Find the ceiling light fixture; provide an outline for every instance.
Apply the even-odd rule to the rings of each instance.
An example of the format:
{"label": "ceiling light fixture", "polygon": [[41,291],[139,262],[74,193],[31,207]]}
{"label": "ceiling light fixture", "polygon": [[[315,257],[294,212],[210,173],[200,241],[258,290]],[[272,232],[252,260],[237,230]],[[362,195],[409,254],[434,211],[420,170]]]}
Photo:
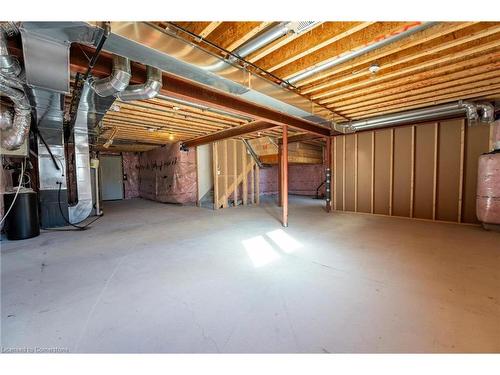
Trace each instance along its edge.
{"label": "ceiling light fixture", "polygon": [[380,66],[377,64],[373,64],[367,69],[371,72],[369,73],[375,74],[380,70]]}

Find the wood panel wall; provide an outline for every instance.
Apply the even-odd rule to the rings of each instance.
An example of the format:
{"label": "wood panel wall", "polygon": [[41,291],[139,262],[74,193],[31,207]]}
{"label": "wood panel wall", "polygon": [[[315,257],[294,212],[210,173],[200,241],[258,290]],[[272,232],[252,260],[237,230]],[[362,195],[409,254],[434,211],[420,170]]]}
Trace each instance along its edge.
{"label": "wood panel wall", "polygon": [[467,126],[464,119],[454,119],[443,121],[368,131],[334,137],[332,150],[333,166],[333,197],[335,210],[368,213],[452,222],[477,223],[475,211],[477,169],[478,157],[483,153],[488,152],[489,142],[489,127],[485,125]]}

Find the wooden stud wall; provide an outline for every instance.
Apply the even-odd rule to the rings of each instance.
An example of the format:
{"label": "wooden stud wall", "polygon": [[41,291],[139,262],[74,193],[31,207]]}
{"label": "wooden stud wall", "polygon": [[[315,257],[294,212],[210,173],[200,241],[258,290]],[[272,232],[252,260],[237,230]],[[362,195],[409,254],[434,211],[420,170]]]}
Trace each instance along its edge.
{"label": "wooden stud wall", "polygon": [[238,205],[240,200],[243,205],[252,204],[259,204],[259,180],[260,176],[259,172],[259,168],[252,157],[248,155],[245,145],[241,140],[231,139],[213,142],[214,188],[214,209],[225,208]]}
{"label": "wooden stud wall", "polygon": [[489,150],[489,127],[484,125],[469,127],[462,118],[443,121],[362,132],[334,137],[333,146],[333,171],[334,209],[339,210],[452,222],[477,223],[475,208],[477,165],[479,155]]}

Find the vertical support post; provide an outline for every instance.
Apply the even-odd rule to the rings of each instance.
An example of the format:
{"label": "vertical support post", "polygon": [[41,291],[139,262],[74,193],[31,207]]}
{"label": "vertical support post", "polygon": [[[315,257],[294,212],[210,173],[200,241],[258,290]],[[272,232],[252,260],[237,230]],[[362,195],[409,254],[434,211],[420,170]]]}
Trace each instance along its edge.
{"label": "vertical support post", "polygon": [[458,201],[457,218],[457,222],[461,224],[462,218],[462,210],[463,194],[464,174],[464,170],[465,148],[465,123],[463,119],[461,125],[460,149],[460,167],[459,186]]}
{"label": "vertical support post", "polygon": [[393,214],[393,206],[394,184],[394,136],[395,132],[394,128],[391,128],[390,132],[391,136],[391,141],[390,162],[390,182],[389,203],[389,215],[392,216]]}
{"label": "vertical support post", "polygon": [[[337,136],[333,137],[333,151],[332,170],[332,174],[337,172],[336,166],[337,160]],[[332,178],[333,186],[332,192],[333,196],[333,205],[334,210],[338,210],[337,203],[337,188],[338,190],[337,183],[337,178],[335,177],[334,181]]]}
{"label": "vertical support post", "polygon": [[283,125],[282,144],[283,142],[282,159],[281,158],[282,166],[282,183],[281,181],[282,189],[282,197],[283,203],[282,201],[283,206],[282,213],[283,213],[282,224],[284,227],[288,227],[288,130],[287,125]]}
{"label": "vertical support post", "polygon": [[283,196],[282,191],[282,152],[283,148],[281,142],[278,146],[278,207],[282,207],[283,204],[282,197]]}
{"label": "vertical support post", "polygon": [[358,211],[358,181],[358,133],[354,133],[355,141],[354,162],[354,212]]}
{"label": "vertical support post", "polygon": [[412,129],[411,138],[411,174],[410,179],[411,177],[410,184],[410,218],[413,218],[414,206],[415,174],[415,154],[416,128],[414,125],[410,128]]}
{"label": "vertical support post", "polygon": [[256,194],[255,202],[258,206],[260,203],[260,168],[256,163],[255,168],[256,168],[255,175],[255,196]]}
{"label": "vertical support post", "polygon": [[436,221],[437,205],[437,187],[438,165],[438,156],[439,134],[439,124],[437,121],[434,125],[434,149],[433,172],[433,186],[432,219]]}
{"label": "vertical support post", "polygon": [[217,142],[213,142],[215,143],[212,143],[213,151],[213,170],[214,192],[213,197],[214,201],[213,203],[214,207],[214,211],[215,210],[219,209],[219,185],[218,164],[218,159],[219,159],[217,147]]}
{"label": "vertical support post", "polygon": [[231,140],[233,147],[233,177],[234,185],[233,183],[234,189],[233,197],[234,199],[234,206],[236,207],[238,204],[238,182],[237,184],[238,179],[238,175],[237,168],[238,164],[237,155],[237,141],[235,140]]}
{"label": "vertical support post", "polygon": [[252,205],[255,203],[255,176],[254,171],[255,163],[252,157],[251,159],[250,179],[250,201]]}
{"label": "vertical support post", "polygon": [[326,179],[325,185],[326,207],[326,212],[331,212],[331,182],[332,160],[332,137],[326,137],[326,153],[325,157],[326,167],[325,175]]}
{"label": "vertical support post", "polygon": [[241,142],[242,158],[243,173],[242,186],[242,197],[243,205],[246,206],[248,202],[248,187],[247,176],[248,172],[247,167],[247,151],[245,146],[243,142]]}
{"label": "vertical support post", "polygon": [[224,199],[222,203],[222,205],[223,209],[228,207],[228,142],[229,141],[225,140],[222,142],[223,148],[223,159],[222,163],[223,177],[223,195]]}
{"label": "vertical support post", "polygon": [[374,213],[375,193],[375,131],[372,131],[371,142],[371,211],[372,215]]}

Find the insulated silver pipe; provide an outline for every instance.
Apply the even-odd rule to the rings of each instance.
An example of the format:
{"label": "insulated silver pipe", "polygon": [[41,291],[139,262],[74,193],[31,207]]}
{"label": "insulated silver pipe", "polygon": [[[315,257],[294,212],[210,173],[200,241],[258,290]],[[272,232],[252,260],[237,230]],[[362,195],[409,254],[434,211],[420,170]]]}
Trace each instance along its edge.
{"label": "insulated silver pipe", "polygon": [[347,53],[331,61],[319,65],[289,78],[285,80],[291,84],[298,82],[325,70],[355,58],[371,51],[385,46],[391,43],[398,41],[415,33],[437,24],[437,22],[426,22],[400,33],[381,40],[369,45]]}
{"label": "insulated silver pipe", "polygon": [[[479,117],[478,110],[479,106],[471,102],[464,101],[460,101],[443,105],[408,111],[392,114],[380,116],[364,120],[360,120],[349,123],[339,124],[336,126],[337,130],[344,132],[351,132],[386,127],[406,123],[412,121],[421,121],[435,119],[435,118],[466,114],[468,121],[473,123],[480,119],[481,122],[489,122],[493,121],[493,115],[494,111],[487,111],[481,110],[482,116]],[[488,103],[483,105],[493,107]]]}
{"label": "insulated silver pipe", "polygon": [[130,63],[129,59],[118,55],[113,55],[113,66],[111,75],[105,78],[94,80],[91,84],[91,86],[98,95],[102,97],[106,97],[111,96],[126,89],[129,84],[131,76]]}
{"label": "insulated silver pipe", "polygon": [[147,66],[147,79],[144,84],[132,85],[128,86],[125,90],[116,93],[115,96],[119,99],[123,101],[144,100],[153,98],[157,96],[160,91],[162,87],[162,70],[149,66]]}
{"label": "insulated silver pipe", "polygon": [[[292,22],[282,22],[264,33],[235,50],[233,54],[241,58],[245,57],[277,39],[285,35],[292,30],[290,26]],[[216,72],[221,70],[226,67],[228,62],[233,63],[237,61],[237,57],[231,56],[227,60],[227,62],[223,60],[207,66],[201,66],[202,69],[207,70],[212,72]]]}

